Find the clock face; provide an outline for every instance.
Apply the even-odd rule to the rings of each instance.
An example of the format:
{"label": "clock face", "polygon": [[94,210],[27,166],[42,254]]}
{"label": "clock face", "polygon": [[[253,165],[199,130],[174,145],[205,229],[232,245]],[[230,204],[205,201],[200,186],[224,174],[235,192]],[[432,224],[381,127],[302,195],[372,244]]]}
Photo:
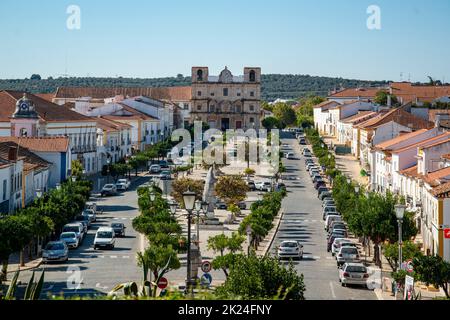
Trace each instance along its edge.
{"label": "clock face", "polygon": [[24,111],[27,110],[28,110],[29,106],[28,105],[26,102],[24,102],[20,104],[20,109]]}

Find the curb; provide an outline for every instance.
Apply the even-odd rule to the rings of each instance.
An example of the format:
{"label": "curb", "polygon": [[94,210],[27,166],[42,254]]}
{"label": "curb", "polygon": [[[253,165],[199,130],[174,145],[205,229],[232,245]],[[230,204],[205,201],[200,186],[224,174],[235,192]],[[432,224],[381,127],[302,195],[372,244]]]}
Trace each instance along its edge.
{"label": "curb", "polygon": [[374,292],[378,300],[386,300],[383,297],[381,290],[381,289],[376,288],[375,290],[374,288]]}
{"label": "curb", "polygon": [[280,226],[283,215],[284,217],[284,212],[283,208],[281,208],[277,216],[278,216],[278,221],[277,225],[270,231],[274,230],[273,234],[268,246],[263,250],[263,252],[262,256],[266,256],[273,243],[274,240]]}
{"label": "curb", "polygon": [[8,270],[7,273],[8,274],[17,272],[18,270],[23,271],[28,271],[33,269],[38,268],[40,267],[43,261],[42,262],[42,258],[40,258],[37,264],[29,267],[25,266],[26,267],[19,267],[18,269],[12,270]]}

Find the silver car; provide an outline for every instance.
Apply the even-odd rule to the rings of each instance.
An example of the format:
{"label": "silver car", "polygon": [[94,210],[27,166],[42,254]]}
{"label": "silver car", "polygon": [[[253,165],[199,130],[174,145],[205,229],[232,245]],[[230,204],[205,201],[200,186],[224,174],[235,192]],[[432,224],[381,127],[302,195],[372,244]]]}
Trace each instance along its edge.
{"label": "silver car", "polygon": [[63,242],[67,245],[68,248],[78,248],[79,244],[79,240],[75,232],[63,232],[62,234],[61,232],[60,238],[59,240]]}
{"label": "silver car", "polygon": [[367,287],[367,281],[369,277],[368,271],[366,267],[361,263],[345,263],[339,271],[339,280],[342,286],[346,286],[348,284],[361,285]]}
{"label": "silver car", "polygon": [[96,214],[94,210],[92,209],[85,209],[82,214],[83,215],[87,215],[89,218],[91,222],[96,222]]}
{"label": "silver car", "polygon": [[44,263],[51,262],[65,262],[68,260],[68,256],[69,254],[67,245],[62,241],[52,241],[47,244],[43,251],[43,261]]}
{"label": "silver car", "polygon": [[360,262],[359,254],[358,249],[352,246],[341,246],[339,252],[336,256],[337,263],[338,267],[339,267],[346,263],[353,263]]}
{"label": "silver car", "polygon": [[280,260],[284,258],[289,258],[302,259],[303,257],[303,245],[302,245],[297,241],[283,241],[278,248],[277,252],[277,256],[279,260]]}

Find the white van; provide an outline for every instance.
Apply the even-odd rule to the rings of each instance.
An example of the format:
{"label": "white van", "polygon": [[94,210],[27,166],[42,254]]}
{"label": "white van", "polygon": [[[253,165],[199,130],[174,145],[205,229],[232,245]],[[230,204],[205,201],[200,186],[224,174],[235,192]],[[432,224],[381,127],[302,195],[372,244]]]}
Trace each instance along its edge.
{"label": "white van", "polygon": [[325,223],[325,227],[324,227],[327,232],[332,222],[337,221],[342,221],[342,217],[339,215],[328,215],[326,218]]}
{"label": "white van", "polygon": [[115,234],[114,230],[110,227],[101,227],[97,230],[96,235],[94,241],[94,250],[98,249],[99,248],[105,248],[114,249],[115,243]]}

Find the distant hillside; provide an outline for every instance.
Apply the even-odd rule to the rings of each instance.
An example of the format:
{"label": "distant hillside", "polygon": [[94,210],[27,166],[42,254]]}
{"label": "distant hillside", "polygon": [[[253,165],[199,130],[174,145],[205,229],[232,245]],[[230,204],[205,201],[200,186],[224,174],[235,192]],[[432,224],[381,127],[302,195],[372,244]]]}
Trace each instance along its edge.
{"label": "distant hillside", "polygon": [[[175,77],[142,79],[134,78],[96,78],[92,77],[74,78],[56,78],[42,79],[37,75],[33,75],[33,80],[29,79],[22,79],[0,80],[0,90],[8,89],[13,90],[28,91],[32,93],[50,93],[55,92],[57,87],[66,86],[77,86],[86,87],[90,86],[105,87],[155,87],[178,86],[190,85],[192,78],[179,75]],[[341,87],[348,88],[360,86],[376,86],[385,85],[387,82],[364,81],[338,78],[320,77],[305,75],[293,75],[267,74],[262,76],[262,99],[270,101],[278,98],[285,99],[293,99],[305,96],[309,94],[313,94],[326,96],[330,90]]]}

